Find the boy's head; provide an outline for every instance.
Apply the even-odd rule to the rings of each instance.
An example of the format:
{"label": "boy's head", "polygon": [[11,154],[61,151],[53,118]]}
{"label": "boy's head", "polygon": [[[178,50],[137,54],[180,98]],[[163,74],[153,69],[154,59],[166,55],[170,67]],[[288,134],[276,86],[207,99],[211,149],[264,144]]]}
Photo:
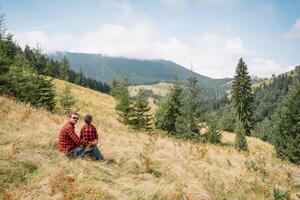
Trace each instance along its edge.
{"label": "boy's head", "polygon": [[92,115],[89,115],[89,114],[85,116],[84,119],[85,123],[90,124],[92,123]]}

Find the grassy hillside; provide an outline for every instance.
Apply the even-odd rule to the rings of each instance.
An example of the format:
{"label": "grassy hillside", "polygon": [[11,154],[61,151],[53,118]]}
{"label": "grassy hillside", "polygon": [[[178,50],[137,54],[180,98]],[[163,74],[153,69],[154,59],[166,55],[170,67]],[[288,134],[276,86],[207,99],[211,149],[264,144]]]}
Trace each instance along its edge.
{"label": "grassy hillside", "polygon": [[[72,92],[77,98],[77,102],[81,115],[88,113],[94,114],[94,123],[100,131],[100,148],[108,161],[98,162],[82,159],[68,160],[58,151],[56,142],[59,131],[66,122],[68,117],[55,114],[20,103],[6,97],[0,97],[0,199],[97,199],[184,199],[273,199],[273,190],[289,190],[292,199],[297,199],[296,193],[300,194],[300,167],[281,161],[274,157],[274,151],[272,146],[255,138],[247,138],[249,145],[250,153],[238,153],[233,146],[234,134],[224,132],[222,139],[223,145],[219,146],[208,144],[196,144],[166,137],[161,133],[157,133],[153,136],[149,136],[144,133],[132,131],[117,121],[117,115],[114,109],[114,99],[110,96],[77,86],[72,84]],[[55,80],[57,91],[63,88],[63,81]],[[77,132],[84,123],[81,118],[77,126]]]}

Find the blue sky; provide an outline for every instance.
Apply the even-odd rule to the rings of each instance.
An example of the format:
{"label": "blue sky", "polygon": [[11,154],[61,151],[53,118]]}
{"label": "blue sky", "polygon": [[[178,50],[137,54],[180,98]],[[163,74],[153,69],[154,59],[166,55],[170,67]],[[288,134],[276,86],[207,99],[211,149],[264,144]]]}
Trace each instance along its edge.
{"label": "blue sky", "polygon": [[14,34],[17,42],[23,47],[27,43],[34,47],[38,45],[47,53],[59,50],[94,53],[101,53],[106,55],[145,59],[160,58],[171,60],[188,68],[192,65],[194,71],[214,78],[233,77],[238,58],[243,57],[248,65],[250,74],[256,76],[270,77],[273,73],[277,74],[288,70],[300,63],[300,0],[193,0],[169,0],[137,1],[113,0],[109,1],[91,0],[0,0],[0,11],[5,14],[6,25],[8,30]]}

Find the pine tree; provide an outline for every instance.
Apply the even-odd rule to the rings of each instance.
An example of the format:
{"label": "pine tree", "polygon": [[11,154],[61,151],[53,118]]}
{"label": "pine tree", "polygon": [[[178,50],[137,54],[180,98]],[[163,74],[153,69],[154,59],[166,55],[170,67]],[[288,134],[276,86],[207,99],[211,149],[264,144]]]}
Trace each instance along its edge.
{"label": "pine tree", "polygon": [[296,164],[300,164],[300,105],[300,83],[298,82],[289,90],[288,94],[285,99],[279,107],[272,119],[273,119],[274,128],[273,133],[274,133],[273,137],[273,141],[278,158],[284,159]]}
{"label": "pine tree", "polygon": [[249,75],[248,76],[247,66],[241,57],[237,66],[236,70],[236,74],[235,74],[231,92],[232,96],[231,99],[239,119],[242,123],[246,135],[250,135],[253,128],[253,120],[254,104],[253,106],[254,98],[251,86],[251,79]]}
{"label": "pine tree", "polygon": [[177,136],[182,137],[188,139],[192,139],[199,140],[200,138],[200,134],[198,118],[200,114],[199,113],[200,102],[199,98],[200,92],[200,86],[199,86],[197,78],[193,75],[191,74],[188,79],[188,82],[186,87],[185,90],[183,99],[182,104],[179,110],[180,114],[177,118],[175,123],[176,133]]}
{"label": "pine tree", "polygon": [[120,117],[120,121],[124,123],[125,124],[131,124],[130,118],[131,120],[133,110],[132,107],[132,99],[129,92],[129,89],[128,84],[129,86],[128,79],[125,77],[124,77],[120,80],[114,80],[113,82],[111,95],[116,99],[117,103],[115,107],[115,108],[118,113]]}
{"label": "pine tree", "polygon": [[137,95],[135,96],[133,106],[133,112],[131,121],[131,125],[136,129],[139,130],[143,129],[149,131],[153,130],[152,129],[152,118],[150,113],[149,115],[150,108],[148,100],[148,97],[145,90],[144,89],[140,89]]}
{"label": "pine tree", "polygon": [[166,131],[170,134],[172,135],[176,135],[176,127],[175,125],[177,117],[180,116],[180,108],[182,105],[182,95],[183,89],[181,84],[177,76],[175,76],[174,80],[171,86],[170,87],[170,91],[168,95],[164,98],[160,100],[157,111],[155,115],[156,120],[155,125],[156,127]]}

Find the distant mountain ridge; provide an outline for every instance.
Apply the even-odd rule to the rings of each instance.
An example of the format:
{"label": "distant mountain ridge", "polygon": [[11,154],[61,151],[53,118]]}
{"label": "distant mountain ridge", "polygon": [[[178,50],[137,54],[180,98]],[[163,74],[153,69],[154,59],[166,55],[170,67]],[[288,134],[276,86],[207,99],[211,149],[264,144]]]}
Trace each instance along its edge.
{"label": "distant mountain ridge", "polygon": [[132,85],[151,84],[161,82],[171,82],[174,78],[175,73],[181,80],[185,81],[192,72],[198,79],[202,88],[217,90],[222,92],[228,89],[228,84],[233,78],[215,79],[195,73],[171,61],[161,59],[145,60],[117,57],[105,56],[101,54],[78,53],[68,52],[58,52],[49,55],[47,55],[55,60],[61,60],[65,55],[68,59],[71,67],[74,71],[78,72],[82,71],[87,76],[103,82],[110,83],[115,79],[126,75]]}

